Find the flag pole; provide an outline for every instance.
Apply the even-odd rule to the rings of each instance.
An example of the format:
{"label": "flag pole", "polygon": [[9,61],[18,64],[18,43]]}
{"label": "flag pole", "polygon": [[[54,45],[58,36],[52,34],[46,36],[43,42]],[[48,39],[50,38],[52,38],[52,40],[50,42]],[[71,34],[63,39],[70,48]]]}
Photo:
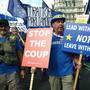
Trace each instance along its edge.
{"label": "flag pole", "polygon": [[[23,45],[25,45],[25,43],[18,30],[18,35]],[[21,29],[19,28],[17,27],[17,29]]]}
{"label": "flag pole", "polygon": [[23,45],[25,44],[24,40],[23,39],[19,33],[18,31],[18,35]]}

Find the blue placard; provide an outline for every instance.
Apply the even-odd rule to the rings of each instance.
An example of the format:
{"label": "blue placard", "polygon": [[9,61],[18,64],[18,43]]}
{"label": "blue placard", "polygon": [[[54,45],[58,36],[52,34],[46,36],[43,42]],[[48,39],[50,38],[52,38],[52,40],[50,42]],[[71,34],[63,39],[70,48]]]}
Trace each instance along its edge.
{"label": "blue placard", "polygon": [[69,23],[69,22],[65,24],[64,38],[63,43],[62,49],[63,51],[75,53],[80,54],[82,51],[82,54],[86,55],[90,55],[90,24],[83,24]]}

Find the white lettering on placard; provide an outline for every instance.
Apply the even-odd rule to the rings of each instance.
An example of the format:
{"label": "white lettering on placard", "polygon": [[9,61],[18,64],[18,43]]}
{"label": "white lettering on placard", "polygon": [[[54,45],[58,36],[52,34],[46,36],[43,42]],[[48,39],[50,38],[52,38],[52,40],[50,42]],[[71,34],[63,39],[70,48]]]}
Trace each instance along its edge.
{"label": "white lettering on placard", "polygon": [[30,40],[30,43],[31,47],[45,47],[46,45],[46,40]]}
{"label": "white lettering on placard", "polygon": [[77,49],[77,44],[69,43],[64,43],[64,47],[67,48]]}
{"label": "white lettering on placard", "polygon": [[66,29],[71,30],[77,30],[77,25],[67,24],[66,27]]}
{"label": "white lettering on placard", "polygon": [[39,37],[47,36],[51,33],[50,32],[49,30],[44,31],[44,30],[37,31],[39,30],[32,30],[34,31],[29,31],[29,35],[27,36],[31,37],[35,36],[34,37],[40,36]]}
{"label": "white lettering on placard", "polygon": [[90,26],[78,26],[78,30],[80,31],[84,31],[87,32],[85,31],[90,32]]}
{"label": "white lettering on placard", "polygon": [[76,42],[89,43],[90,43],[90,36],[82,35],[78,35],[76,39]]}
{"label": "white lettering on placard", "polygon": [[44,57],[48,56],[48,51],[43,50],[45,51],[35,50],[31,50],[33,51],[26,50],[25,53],[25,57],[29,57],[36,58],[34,57],[41,58],[46,58]]}
{"label": "white lettering on placard", "polygon": [[78,50],[83,51],[90,51],[90,47],[85,45],[78,45]]}

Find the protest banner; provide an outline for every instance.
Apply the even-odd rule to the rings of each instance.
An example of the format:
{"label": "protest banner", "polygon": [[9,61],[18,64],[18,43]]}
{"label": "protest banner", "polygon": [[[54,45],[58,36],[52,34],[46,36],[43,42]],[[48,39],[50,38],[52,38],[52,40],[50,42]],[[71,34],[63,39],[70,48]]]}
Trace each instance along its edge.
{"label": "protest banner", "polygon": [[[87,14],[88,15],[84,14],[82,15],[78,15],[76,19],[75,23],[82,23],[86,24],[87,23],[89,19],[89,15]],[[76,72],[75,80],[74,83],[73,90],[77,89],[76,88],[77,80],[78,80],[79,72],[81,70],[77,69]],[[79,58],[79,62],[78,62],[80,65],[82,58],[83,54],[81,53]]]}
{"label": "protest banner", "polygon": [[[64,51],[73,53],[80,54],[78,64],[81,64],[82,56],[85,55],[90,55],[90,33],[89,35],[90,31],[90,25],[88,24],[83,24],[69,23],[70,22],[66,23],[65,27],[64,36],[63,44],[62,49]],[[76,74],[74,85],[73,90],[76,90],[76,86],[79,73],[79,71],[81,70],[77,69]]]}
{"label": "protest banner", "polygon": [[86,55],[90,55],[90,25],[88,24],[82,24],[70,23],[66,23],[65,27],[64,36],[63,44],[62,49],[64,51],[71,52],[79,54],[82,52],[82,54]]}
{"label": "protest banner", "polygon": [[24,53],[22,62],[22,66],[33,67],[44,68],[48,68],[49,58],[51,45],[52,33],[53,29],[52,31],[52,28],[33,28],[28,30],[26,40]]}
{"label": "protest banner", "polygon": [[[52,33],[53,29],[51,28],[32,28],[28,30],[26,40],[24,53],[22,62],[22,66],[30,67],[34,68],[38,68],[36,67],[41,68],[48,68],[49,60],[50,52],[52,37]],[[33,80],[34,76],[34,72],[32,72],[30,85],[30,89],[28,90],[32,90]]]}

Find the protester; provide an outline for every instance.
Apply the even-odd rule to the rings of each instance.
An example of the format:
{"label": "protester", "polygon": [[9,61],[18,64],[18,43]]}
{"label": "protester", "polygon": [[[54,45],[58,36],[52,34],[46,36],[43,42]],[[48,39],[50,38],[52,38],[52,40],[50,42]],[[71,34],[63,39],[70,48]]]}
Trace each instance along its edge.
{"label": "protester", "polygon": [[[22,52],[22,47],[21,49],[19,42],[17,46],[16,44],[20,41],[16,41],[17,34],[16,33],[12,34],[14,33],[10,33],[9,28],[10,30],[9,23],[6,19],[0,19],[0,90],[22,90],[21,82],[20,81],[20,76],[21,68],[20,64],[21,66]],[[11,36],[16,35],[13,37]]]}
{"label": "protester", "polygon": [[59,14],[57,15],[56,15],[52,18],[51,23],[51,24],[53,28],[52,44],[51,48],[50,61],[48,70],[49,78],[49,79],[51,90],[72,90],[73,88],[73,58],[71,53],[67,53],[63,51],[62,51],[61,47],[62,49],[62,42],[63,38],[64,26],[65,18],[62,13],[61,15]]}
{"label": "protester", "polygon": [[89,77],[90,73],[90,56],[88,55],[83,55],[82,64],[82,68],[81,68],[79,77],[78,81],[78,85],[76,86],[78,86],[76,90],[90,90],[89,86],[90,84],[90,75]]}

